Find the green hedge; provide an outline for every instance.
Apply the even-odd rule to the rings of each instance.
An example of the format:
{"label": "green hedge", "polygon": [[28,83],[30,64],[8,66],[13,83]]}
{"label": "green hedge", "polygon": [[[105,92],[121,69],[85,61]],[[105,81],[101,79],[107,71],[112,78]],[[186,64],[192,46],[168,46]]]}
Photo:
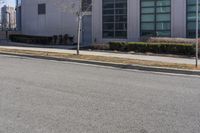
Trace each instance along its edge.
{"label": "green hedge", "polygon": [[24,35],[21,35],[13,34],[9,36],[9,39],[14,42],[26,43],[37,44],[50,44],[52,41],[53,37],[39,36]]}
{"label": "green hedge", "polygon": [[127,42],[129,43],[121,42],[110,42],[109,44],[110,50],[124,51],[126,52],[130,51],[139,52],[146,53],[144,52],[149,52],[161,54],[170,54],[187,55],[194,55],[195,51],[195,49],[194,45],[190,44],[185,44],[167,43],[156,43],[138,42]]}

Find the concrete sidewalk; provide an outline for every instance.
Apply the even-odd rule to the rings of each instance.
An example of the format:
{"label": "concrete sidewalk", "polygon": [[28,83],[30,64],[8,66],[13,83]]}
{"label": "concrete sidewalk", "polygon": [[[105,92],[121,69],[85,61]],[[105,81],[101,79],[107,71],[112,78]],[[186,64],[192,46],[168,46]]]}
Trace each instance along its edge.
{"label": "concrete sidewalk", "polygon": [[[114,57],[130,59],[146,60],[149,61],[156,61],[168,63],[188,64],[193,65],[196,63],[195,62],[194,58],[185,58],[169,57],[159,56],[145,55],[133,54],[117,53],[105,52],[89,51],[83,50],[79,52],[81,53],[79,54],[86,55],[92,55],[99,56],[110,57]],[[64,53],[75,54],[76,52],[76,50],[65,49],[55,48],[42,48],[30,47],[22,46],[24,47],[14,46],[0,46],[0,48],[7,49],[25,50],[38,51],[45,52],[49,52]]]}

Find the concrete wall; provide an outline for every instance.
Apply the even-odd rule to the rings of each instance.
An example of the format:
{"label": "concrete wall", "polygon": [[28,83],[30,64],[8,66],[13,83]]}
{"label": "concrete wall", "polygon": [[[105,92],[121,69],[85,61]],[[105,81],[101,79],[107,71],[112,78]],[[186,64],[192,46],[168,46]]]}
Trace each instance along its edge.
{"label": "concrete wall", "polygon": [[[22,3],[22,32],[23,34],[34,35],[43,35],[48,36],[64,34],[68,34],[71,36],[76,36],[77,34],[77,18],[75,14],[73,13],[78,10],[76,9],[80,6],[77,0],[23,0]],[[40,3],[46,3],[46,14],[44,15],[38,15],[38,4]],[[72,8],[72,5],[74,5],[74,8]]]}

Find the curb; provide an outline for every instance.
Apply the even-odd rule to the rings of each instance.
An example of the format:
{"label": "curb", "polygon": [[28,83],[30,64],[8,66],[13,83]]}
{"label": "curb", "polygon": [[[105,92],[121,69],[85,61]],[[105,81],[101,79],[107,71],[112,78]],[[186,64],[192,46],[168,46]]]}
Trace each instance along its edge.
{"label": "curb", "polygon": [[0,54],[4,55],[8,55],[24,57],[34,58],[41,59],[51,60],[60,61],[64,61],[77,63],[81,63],[94,65],[103,66],[111,67],[124,69],[128,69],[144,71],[155,72],[165,73],[174,74],[179,74],[195,76],[200,76],[200,71],[198,70],[192,70],[178,69],[174,68],[160,67],[147,66],[141,65],[137,65],[129,64],[131,65],[119,64],[107,62],[93,61],[89,60],[77,59],[70,58],[64,59],[66,58],[61,58],[45,56],[30,55],[26,54],[8,53],[1,53],[0,51]]}

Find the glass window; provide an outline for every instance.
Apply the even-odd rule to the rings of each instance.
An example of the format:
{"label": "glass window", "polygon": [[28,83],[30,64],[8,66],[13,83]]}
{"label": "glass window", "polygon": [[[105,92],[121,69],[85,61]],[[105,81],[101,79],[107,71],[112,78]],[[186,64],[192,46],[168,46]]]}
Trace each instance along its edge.
{"label": "glass window", "polygon": [[103,38],[127,38],[127,0],[103,0]]}
{"label": "glass window", "polygon": [[170,36],[171,34],[171,0],[141,0],[141,36]]}
{"label": "glass window", "polygon": [[46,14],[46,4],[42,3],[44,4],[38,4],[38,14],[41,15]]}
{"label": "glass window", "polygon": [[[190,38],[195,38],[196,34],[196,0],[187,0],[187,37]],[[200,20],[200,14],[199,15],[199,22]],[[200,5],[200,0],[199,1],[199,7]],[[200,26],[199,28],[199,33],[200,31]],[[198,12],[200,13],[200,11]]]}

